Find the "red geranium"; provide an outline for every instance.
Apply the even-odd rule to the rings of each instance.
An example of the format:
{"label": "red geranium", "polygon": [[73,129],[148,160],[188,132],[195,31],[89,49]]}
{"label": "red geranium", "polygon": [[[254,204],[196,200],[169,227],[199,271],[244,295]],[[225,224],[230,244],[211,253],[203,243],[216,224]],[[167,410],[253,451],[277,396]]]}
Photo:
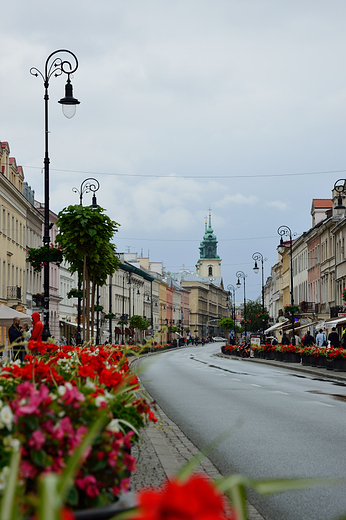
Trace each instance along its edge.
{"label": "red geranium", "polygon": [[225,501],[223,497],[213,484],[202,475],[194,475],[187,482],[182,482],[175,480],[167,481],[162,488],[155,490],[144,490],[139,493],[139,514],[135,518],[139,520],[236,520],[233,511],[225,511]]}

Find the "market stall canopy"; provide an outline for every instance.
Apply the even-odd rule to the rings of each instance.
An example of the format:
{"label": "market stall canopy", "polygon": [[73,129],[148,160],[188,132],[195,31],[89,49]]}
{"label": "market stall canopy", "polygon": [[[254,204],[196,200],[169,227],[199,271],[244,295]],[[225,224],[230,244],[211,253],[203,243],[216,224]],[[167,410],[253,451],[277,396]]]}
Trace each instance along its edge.
{"label": "market stall canopy", "polygon": [[[309,328],[318,324],[318,322],[316,321],[314,322],[309,323],[299,326],[295,327],[295,332],[305,329]],[[292,330],[292,328],[288,329],[290,330],[286,330],[286,332],[291,332]],[[316,327],[317,330],[320,327]]]}
{"label": "market stall canopy", "polygon": [[16,317],[20,318],[21,322],[21,324],[26,323],[31,324],[31,315],[25,314],[5,305],[0,305],[0,326],[3,326],[8,327],[12,325],[14,317],[15,318]]}
{"label": "market stall canopy", "polygon": [[284,327],[289,321],[287,318],[285,321],[277,323],[274,325],[270,327],[264,331],[265,333],[272,332],[272,331],[277,330]]}

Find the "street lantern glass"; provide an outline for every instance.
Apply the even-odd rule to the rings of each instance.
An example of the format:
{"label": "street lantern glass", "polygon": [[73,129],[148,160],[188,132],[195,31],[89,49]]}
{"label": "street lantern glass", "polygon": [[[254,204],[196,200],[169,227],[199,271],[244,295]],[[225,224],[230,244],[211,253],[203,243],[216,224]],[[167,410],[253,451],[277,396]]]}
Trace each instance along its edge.
{"label": "street lantern glass", "polygon": [[258,275],[259,269],[259,268],[257,264],[257,261],[255,261],[255,265],[253,269],[256,275],[257,273]]}
{"label": "street lantern glass", "polygon": [[69,119],[73,117],[75,115],[76,111],[76,105],[80,104],[81,103],[77,99],[73,97],[73,88],[69,78],[68,78],[67,82],[65,86],[65,97],[61,99],[58,101],[62,106],[63,114]]}
{"label": "street lantern glass", "polygon": [[282,255],[283,255],[285,251],[285,245],[283,241],[283,238],[281,236],[279,247],[278,245],[277,250],[281,256]]}
{"label": "street lantern glass", "polygon": [[242,285],[241,284],[239,277],[238,280],[236,284],[238,288]]}
{"label": "street lantern glass", "polygon": [[342,198],[340,195],[338,198],[338,202],[337,206],[334,207],[334,212],[336,217],[341,218],[341,219],[345,217],[345,206],[343,206],[342,202]]}

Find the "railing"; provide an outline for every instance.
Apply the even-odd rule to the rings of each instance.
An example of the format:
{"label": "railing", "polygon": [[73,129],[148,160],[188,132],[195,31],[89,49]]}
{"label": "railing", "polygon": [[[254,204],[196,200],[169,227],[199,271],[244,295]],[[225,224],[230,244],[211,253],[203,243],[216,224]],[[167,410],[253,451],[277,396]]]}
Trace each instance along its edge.
{"label": "railing", "polygon": [[314,313],[316,312],[315,307],[316,304],[313,302],[305,302],[305,301],[300,303],[301,312],[306,313]]}
{"label": "railing", "polygon": [[15,286],[7,286],[7,299],[10,300],[17,300],[21,301],[21,287]]}

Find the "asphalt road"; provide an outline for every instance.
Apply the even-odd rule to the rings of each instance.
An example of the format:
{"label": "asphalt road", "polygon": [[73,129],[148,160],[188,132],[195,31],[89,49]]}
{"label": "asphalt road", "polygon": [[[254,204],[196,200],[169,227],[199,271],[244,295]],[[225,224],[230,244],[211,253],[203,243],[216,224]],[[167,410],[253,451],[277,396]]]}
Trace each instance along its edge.
{"label": "asphalt road", "polygon": [[[201,347],[193,347],[170,351],[140,361],[140,378],[150,393],[169,417],[173,420],[199,449],[203,448],[220,434],[229,431],[227,438],[209,457],[222,474],[241,473],[255,479],[279,477],[342,477],[346,479],[345,449],[346,433],[346,385],[310,376],[300,375],[290,370],[233,359],[226,359],[215,356],[220,350],[221,342]],[[345,486],[321,487],[302,492],[293,492],[262,498],[250,492],[250,501],[267,520],[332,520],[346,513],[346,483]]]}

